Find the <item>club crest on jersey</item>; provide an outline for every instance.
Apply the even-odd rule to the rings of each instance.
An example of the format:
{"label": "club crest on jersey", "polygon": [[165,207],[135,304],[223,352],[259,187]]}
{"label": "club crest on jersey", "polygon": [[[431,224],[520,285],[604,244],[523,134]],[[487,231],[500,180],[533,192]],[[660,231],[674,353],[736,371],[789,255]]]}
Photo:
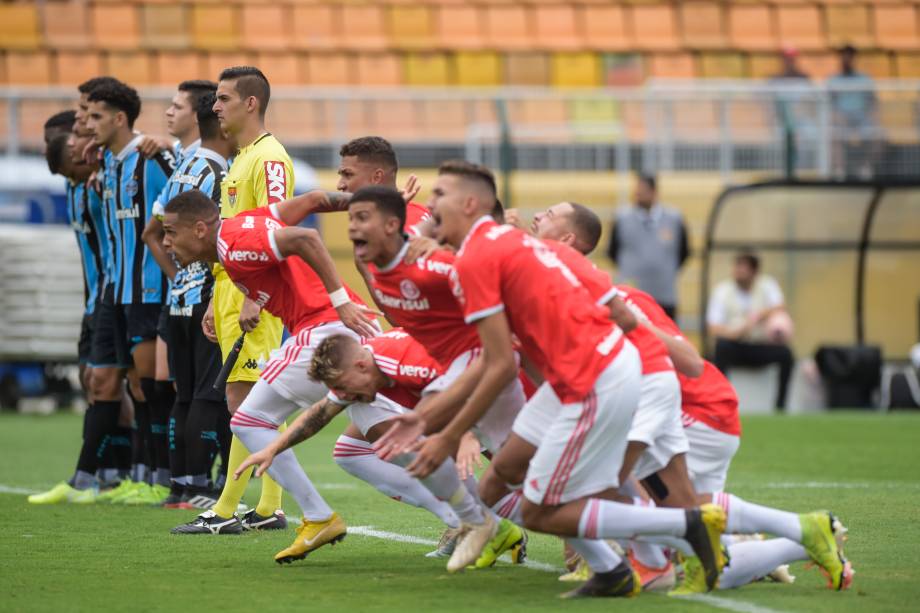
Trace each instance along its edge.
{"label": "club crest on jersey", "polygon": [[133,197],[137,194],[139,189],[138,182],[134,178],[125,185],[125,190],[128,195]]}
{"label": "club crest on jersey", "polygon": [[416,285],[409,279],[403,279],[400,283],[400,289],[402,296],[408,300],[417,300],[420,295],[420,291]]}
{"label": "club crest on jersey", "polygon": [[228,187],[228,202],[230,206],[235,206],[237,198],[237,192],[236,187]]}
{"label": "club crest on jersey", "polygon": [[286,190],[286,175],[284,163],[275,161],[265,161],[266,188],[269,205],[285,200]]}

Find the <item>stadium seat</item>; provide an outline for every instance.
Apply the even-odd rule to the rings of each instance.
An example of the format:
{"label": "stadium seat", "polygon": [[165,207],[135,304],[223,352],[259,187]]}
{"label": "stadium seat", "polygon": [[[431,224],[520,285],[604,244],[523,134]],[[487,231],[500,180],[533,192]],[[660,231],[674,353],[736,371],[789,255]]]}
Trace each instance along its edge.
{"label": "stadium seat", "polygon": [[455,141],[462,141],[466,138],[468,125],[472,114],[472,104],[462,100],[430,100],[421,102],[424,124],[434,140]]}
{"label": "stadium seat", "polygon": [[6,78],[7,82],[12,85],[30,85],[45,86],[52,82],[51,73],[51,58],[47,52],[22,52],[10,51],[5,54]]}
{"label": "stadium seat", "polygon": [[340,21],[338,8],[330,5],[298,4],[293,6],[291,18],[293,26],[293,44],[295,48],[311,51],[334,49],[342,45],[338,37],[337,25]]}
{"label": "stadium seat", "polygon": [[[313,142],[322,137],[317,131],[317,119],[313,113],[314,105],[310,102],[288,100],[272,99],[266,117],[266,125],[273,133],[282,137],[285,145],[289,145],[298,142]],[[295,187],[300,190],[303,186],[298,184],[295,179]]]}
{"label": "stadium seat", "polygon": [[70,1],[66,2],[47,2],[41,5],[42,9],[42,18],[45,42],[50,47],[57,50],[64,49],[85,49],[89,42],[89,9],[86,3],[79,1]]}
{"label": "stadium seat", "polygon": [[627,25],[626,11],[622,6],[594,5],[584,5],[582,9],[583,39],[585,47],[595,50],[607,51],[629,50],[632,44]]}
{"label": "stadium seat", "polygon": [[701,76],[705,78],[734,79],[740,79],[745,77],[745,65],[744,58],[739,53],[721,52],[707,52],[700,55],[700,68]]}
{"label": "stadium seat", "polygon": [[299,86],[304,85],[305,80],[302,74],[300,59],[297,54],[288,52],[268,52],[257,54],[255,64],[262,69],[272,86]]}
{"label": "stadium seat", "polygon": [[823,80],[839,72],[840,69],[839,60],[835,53],[825,53],[803,54],[799,57],[799,62],[800,69],[813,79]]}
{"label": "stadium seat", "polygon": [[253,65],[255,61],[254,55],[241,52],[214,52],[205,54],[204,69],[204,77],[209,78],[216,81],[222,70],[228,67],[244,65]]}
{"label": "stadium seat", "polygon": [[356,82],[364,86],[398,86],[404,84],[404,77],[401,64],[397,55],[392,53],[366,53],[358,55],[356,65]]}
{"label": "stadium seat", "polygon": [[405,59],[405,84],[412,86],[445,86],[451,84],[450,70],[447,55],[443,53],[432,52],[428,53],[409,53]]}
{"label": "stadium seat", "polygon": [[396,141],[421,141],[441,138],[440,135],[425,129],[424,116],[421,102],[417,100],[377,100],[373,106],[374,114],[373,133],[387,135],[389,139]]}
{"label": "stadium seat", "polygon": [[875,38],[878,46],[888,49],[911,50],[920,48],[920,31],[918,31],[918,18],[917,7],[902,3],[897,4],[878,4],[873,7],[874,18]]}
{"label": "stadium seat", "polygon": [[875,46],[871,30],[871,25],[868,7],[864,5],[846,4],[829,4],[825,8],[828,44],[833,47],[837,47],[847,44],[852,44],[858,47]]}
{"label": "stadium seat", "polygon": [[504,84],[502,66],[500,56],[493,52],[465,52],[461,51],[452,55],[454,63],[454,72],[457,86],[496,86]]}
{"label": "stadium seat", "polygon": [[372,4],[343,4],[341,8],[342,37],[346,48],[365,51],[386,49],[387,44],[386,30],[383,7]]}
{"label": "stadium seat", "polygon": [[748,77],[754,79],[764,79],[769,78],[781,72],[782,68],[781,60],[779,55],[775,53],[768,54],[754,53],[749,56],[748,61]]}
{"label": "stadium seat", "polygon": [[826,45],[823,26],[821,20],[821,14],[817,6],[809,5],[784,5],[776,6],[777,24],[780,45],[792,45],[801,50],[826,50]]}
{"label": "stadium seat", "polygon": [[575,139],[580,142],[612,142],[615,131],[614,125],[620,122],[619,106],[617,102],[609,99],[573,99],[569,105],[569,113],[572,123],[579,129],[579,136]]}
{"label": "stadium seat", "polygon": [[565,100],[557,99],[519,99],[509,101],[508,106],[509,120],[517,124],[537,124],[563,126],[569,122],[569,110]]}
{"label": "stadium seat", "polygon": [[92,6],[91,10],[92,20],[92,42],[99,48],[109,50],[134,50],[138,48],[140,43],[138,11],[136,7],[132,5],[101,4]]}
{"label": "stadium seat", "polygon": [[167,5],[153,4],[143,4],[141,8],[141,41],[144,47],[152,50],[185,49],[190,46],[190,37],[187,27],[189,15],[187,6],[182,4],[171,4]]}
{"label": "stadium seat", "polygon": [[341,53],[332,53],[320,52],[307,55],[305,63],[306,69],[305,76],[308,84],[313,85],[340,86],[352,84],[354,71],[353,64],[349,56]]}
{"label": "stadium seat", "polygon": [[678,141],[713,144],[720,141],[719,105],[715,101],[701,100],[685,100],[668,105],[671,113],[672,128],[671,137]]}
{"label": "stadium seat", "polygon": [[135,87],[150,85],[156,82],[153,73],[153,61],[147,52],[114,52],[106,55],[104,66],[104,72],[121,80]]}
{"label": "stadium seat", "polygon": [[507,85],[545,86],[549,84],[550,71],[548,55],[540,53],[510,53],[505,56],[505,77]]}
{"label": "stadium seat", "polygon": [[103,73],[102,61],[99,53],[91,52],[60,51],[54,56],[54,71],[56,84],[67,86],[75,86],[91,78]]}
{"label": "stadium seat", "polygon": [[728,8],[729,42],[732,47],[747,51],[769,50],[774,49],[778,46],[775,34],[773,17],[770,6],[759,4],[730,4]]}
{"label": "stadium seat", "polygon": [[697,74],[694,57],[689,53],[653,53],[648,56],[647,67],[648,76],[659,78],[695,78]]}
{"label": "stadium seat", "polygon": [[241,40],[243,47],[255,51],[285,51],[290,49],[292,33],[289,14],[286,6],[280,3],[273,4],[242,4],[241,24],[242,22]]}
{"label": "stadium seat", "polygon": [[773,136],[773,120],[774,108],[771,102],[756,100],[739,101],[729,104],[729,122],[733,137],[742,142],[764,144],[770,142]]}
{"label": "stadium seat", "polygon": [[680,29],[684,46],[694,49],[720,49],[724,47],[726,38],[721,5],[713,2],[681,2],[680,7]]}
{"label": "stadium seat", "polygon": [[583,38],[579,30],[576,9],[571,5],[556,4],[552,5],[538,5],[534,7],[534,30],[535,38],[534,43],[537,48],[562,51],[577,50],[584,48]]}
{"label": "stadium seat", "polygon": [[636,49],[658,51],[676,50],[681,46],[678,38],[676,18],[672,6],[663,4],[659,5],[636,5],[631,8],[633,41]]}
{"label": "stadium seat", "polygon": [[389,46],[401,49],[429,49],[435,45],[434,28],[434,21],[431,8],[423,5],[396,5],[387,8]]}
{"label": "stadium seat", "polygon": [[31,3],[23,3],[9,4],[0,4],[0,48],[22,50],[29,50],[38,49],[41,45],[41,38],[39,30],[39,16],[35,5]]}
{"label": "stadium seat", "polygon": [[876,79],[887,79],[894,76],[891,64],[891,59],[887,52],[861,52],[858,56],[856,61],[858,69],[863,72]]}
{"label": "stadium seat", "polygon": [[645,75],[643,69],[641,56],[637,54],[607,54],[603,55],[602,81],[603,85],[614,87],[629,87],[642,85]]}
{"label": "stadium seat", "polygon": [[501,50],[521,50],[530,49],[534,46],[530,28],[529,11],[524,5],[512,4],[498,4],[485,6],[485,21],[486,41],[489,48]]}
{"label": "stadium seat", "polygon": [[193,44],[195,48],[212,51],[234,51],[238,49],[240,44],[240,36],[239,11],[237,6],[228,5],[193,4],[191,26]]}
{"label": "stadium seat", "polygon": [[552,54],[550,66],[551,74],[551,84],[555,87],[599,87],[601,83],[601,66],[600,57],[596,54],[591,52],[569,53],[560,52]]}
{"label": "stadium seat", "polygon": [[201,55],[197,52],[187,52],[168,51],[161,53],[157,53],[154,58],[154,70],[159,84],[165,86],[176,86],[180,81],[205,78],[212,80],[217,80],[218,73],[209,73],[205,67]]}
{"label": "stadium seat", "polygon": [[442,5],[436,9],[436,35],[442,46],[448,49],[465,50],[479,50],[485,46],[483,37],[484,21],[480,8],[473,5],[451,5]]}
{"label": "stadium seat", "polygon": [[896,77],[903,79],[920,79],[920,54],[914,53],[898,53],[895,57]]}

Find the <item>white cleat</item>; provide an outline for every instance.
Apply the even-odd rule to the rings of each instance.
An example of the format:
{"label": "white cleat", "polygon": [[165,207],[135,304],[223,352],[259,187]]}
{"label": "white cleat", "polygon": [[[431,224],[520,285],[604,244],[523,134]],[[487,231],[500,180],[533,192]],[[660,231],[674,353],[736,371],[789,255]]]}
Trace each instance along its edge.
{"label": "white cleat", "polygon": [[449,560],[447,566],[448,572],[457,572],[464,569],[468,566],[473,565],[480,556],[485,547],[496,535],[498,528],[498,523],[491,514],[486,512],[483,524],[476,524],[462,523],[461,532],[454,551]]}

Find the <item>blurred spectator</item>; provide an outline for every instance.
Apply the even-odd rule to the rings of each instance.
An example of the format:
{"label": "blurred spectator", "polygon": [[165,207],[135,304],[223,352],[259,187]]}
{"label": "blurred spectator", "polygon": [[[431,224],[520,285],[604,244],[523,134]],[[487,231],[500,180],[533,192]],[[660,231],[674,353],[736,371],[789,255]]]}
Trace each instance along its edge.
{"label": "blurred spectator", "polygon": [[853,46],[847,45],[839,51],[841,72],[826,81],[831,95],[832,126],[836,133],[833,143],[832,154],[832,170],[838,178],[847,178],[856,175],[864,179],[871,178],[873,167],[878,156],[880,141],[877,102],[873,80],[867,75],[856,70],[855,66],[857,51]]}
{"label": "blurred spectator", "polygon": [[810,80],[809,76],[799,68],[798,63],[799,52],[795,47],[787,46],[782,51],[781,56],[783,67],[782,71],[771,77],[771,80],[799,79]]}
{"label": "blurred spectator", "polygon": [[787,143],[787,153],[790,157],[788,161],[787,174],[793,175],[798,164],[799,150],[809,148],[809,143],[813,143],[816,137],[814,97],[809,76],[799,68],[798,62],[799,52],[795,47],[785,46],[781,54],[783,69],[769,79],[769,84],[775,87],[775,109],[778,124],[783,127]]}
{"label": "blurred spectator", "polygon": [[726,375],[731,367],[760,367],[775,363],[780,366],[779,387],[776,402],[776,408],[785,408],[788,384],[795,360],[789,346],[792,334],[792,322],[785,308],[782,290],[775,279],[760,272],[759,257],[750,251],[741,251],[735,257],[732,279],[724,280],[716,286],[710,298],[707,313],[708,332],[715,340],[714,364]]}
{"label": "blurred spectator", "polygon": [[689,240],[684,220],[680,212],[658,202],[655,176],[641,176],[637,178],[634,197],[635,205],[618,211],[611,233],[608,255],[616,265],[618,282],[632,285],[652,295],[672,319],[676,319],[677,301],[677,275],[689,254]]}

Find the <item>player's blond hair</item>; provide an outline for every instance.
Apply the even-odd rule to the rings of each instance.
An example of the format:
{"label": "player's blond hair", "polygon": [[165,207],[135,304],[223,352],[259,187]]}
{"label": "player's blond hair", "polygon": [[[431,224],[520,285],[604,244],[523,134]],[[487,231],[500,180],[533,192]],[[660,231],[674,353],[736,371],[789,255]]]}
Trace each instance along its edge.
{"label": "player's blond hair", "polygon": [[353,352],[357,344],[354,338],[341,334],[326,337],[314,351],[309,370],[309,375],[312,379],[329,384],[336,380],[343,374],[346,360]]}

